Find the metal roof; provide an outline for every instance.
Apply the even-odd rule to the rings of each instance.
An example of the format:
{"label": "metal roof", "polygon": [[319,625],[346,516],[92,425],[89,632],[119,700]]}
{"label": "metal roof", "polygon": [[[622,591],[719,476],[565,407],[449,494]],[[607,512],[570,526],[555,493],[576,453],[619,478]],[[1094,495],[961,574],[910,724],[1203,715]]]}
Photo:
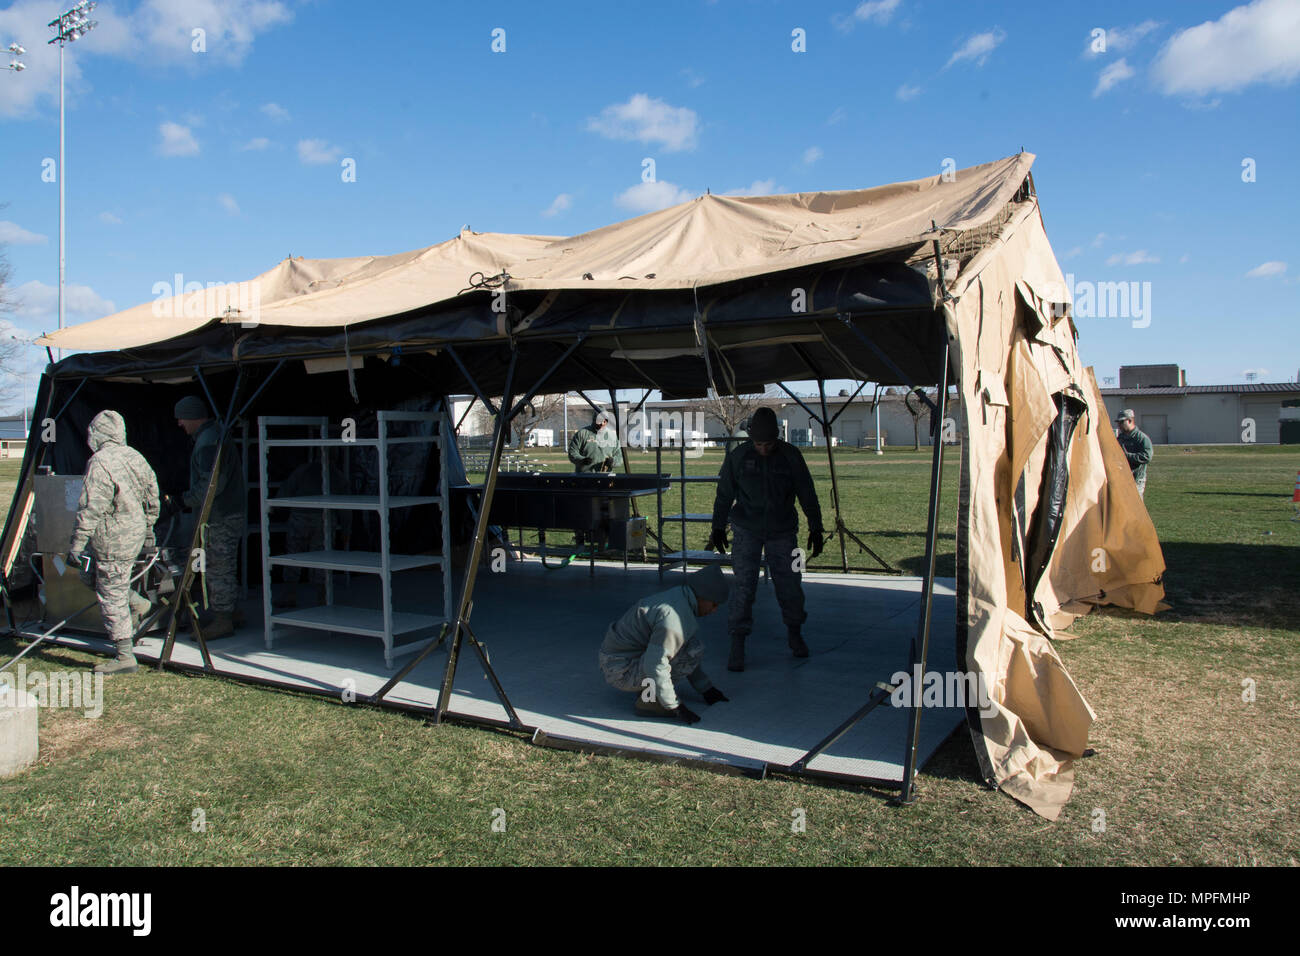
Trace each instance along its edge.
{"label": "metal roof", "polygon": [[1300,383],[1286,382],[1282,383],[1259,383],[1224,385],[1186,386],[1149,386],[1138,388],[1103,388],[1100,393],[1104,396],[1148,396],[1152,397],[1174,395],[1225,393],[1291,393],[1300,395]]}

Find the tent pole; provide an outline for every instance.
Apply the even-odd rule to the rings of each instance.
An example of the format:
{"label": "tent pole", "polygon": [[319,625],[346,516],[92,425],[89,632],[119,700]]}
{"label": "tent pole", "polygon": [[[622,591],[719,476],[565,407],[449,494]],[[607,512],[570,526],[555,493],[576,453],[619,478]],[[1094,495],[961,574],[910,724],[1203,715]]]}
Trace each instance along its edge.
{"label": "tent pole", "polygon": [[[482,553],[498,475],[498,470],[510,423],[511,402],[518,355],[518,351],[512,348],[511,358],[502,395],[501,406],[486,475],[480,513],[476,526],[474,543],[469,554],[455,621],[451,624],[451,639],[446,666],[435,713],[435,723],[439,723],[446,712],[452,695],[462,633],[462,625],[466,622],[472,608],[473,590]],[[508,701],[503,701],[514,723],[518,723],[518,719]],[[390,688],[386,685],[379,697]]]}
{"label": "tent pole", "polygon": [[[894,361],[859,328],[853,324],[851,315],[847,313],[841,313],[839,317],[848,329],[861,341],[870,348],[909,390],[916,390],[917,388],[908,376],[902,372]],[[920,396],[933,410],[937,410],[935,405],[923,392],[919,392]]]}
{"label": "tent pole", "polygon": [[832,422],[829,416],[826,402],[825,381],[819,377],[818,382],[821,410],[821,423],[825,440],[831,481],[832,501],[835,514],[835,530],[838,534],[841,551],[841,572],[847,574],[848,570],[844,525],[841,514],[838,484],[833,451]]}
{"label": "tent pole", "polygon": [[[482,555],[501,454],[507,432],[514,373],[519,353],[512,348],[500,409],[497,413],[492,449],[485,477],[483,496],[475,525],[475,535],[467,560],[466,570],[457,602],[456,614],[446,622],[440,639],[429,644],[388,680],[382,688],[367,699],[368,703],[377,704],[426,657],[449,636],[448,659],[440,694],[434,713],[434,723],[440,722],[447,709],[460,645],[461,623],[466,620],[471,603],[478,565]],[[477,384],[461,366],[475,391],[479,392]],[[496,410],[495,406],[479,394],[486,407]],[[513,716],[513,710],[508,701],[503,699],[507,712]]]}
{"label": "tent pole", "polygon": [[[933,448],[922,603],[913,654],[914,660],[909,678],[912,682],[910,704],[912,709],[904,758],[903,779],[899,803],[910,803],[914,798],[914,784],[921,717],[922,684],[928,659],[939,512],[942,484],[943,442],[942,412],[937,411],[932,414],[932,436]],[[937,395],[940,402],[946,404],[949,369],[949,345],[946,329],[943,334],[942,363]]]}

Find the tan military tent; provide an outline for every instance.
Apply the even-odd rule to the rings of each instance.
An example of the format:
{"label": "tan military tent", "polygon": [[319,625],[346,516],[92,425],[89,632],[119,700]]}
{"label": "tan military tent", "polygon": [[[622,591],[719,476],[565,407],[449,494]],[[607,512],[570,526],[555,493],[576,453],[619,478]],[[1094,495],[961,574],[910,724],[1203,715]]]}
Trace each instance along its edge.
{"label": "tan military tent", "polygon": [[[287,386],[271,381],[285,363],[326,358],[346,362],[350,376],[401,363],[447,390],[490,396],[595,387],[656,389],[667,395],[703,395],[706,389],[749,391],[772,381],[848,378],[898,385],[956,384],[960,396],[961,486],[957,540],[958,652],[991,690],[995,714],[967,713],[984,777],[1046,817],[1055,818],[1071,792],[1073,760],[1084,752],[1094,714],[1062,664],[1052,638],[1073,616],[1107,603],[1152,613],[1160,599],[1163,564],[1157,538],[1120,453],[1090,369],[1081,360],[1065,282],[1047,239],[1030,170],[1033,154],[1023,153],[977,167],[871,189],[758,197],[706,197],[570,238],[465,233],[438,246],[391,256],[327,260],[288,259],[240,289],[155,290],[155,301],[44,337],[42,345],[81,352],[49,367],[39,401],[75,420],[90,410],[81,385],[96,382],[95,394],[200,378],[238,409],[248,395]],[[48,454],[67,472],[80,467],[78,442],[30,443],[26,475]],[[933,542],[943,443],[935,442],[930,537]],[[7,571],[21,530],[11,516],[3,544]],[[465,613],[474,582],[471,574],[459,604]],[[932,559],[926,582],[926,608],[933,585]]]}

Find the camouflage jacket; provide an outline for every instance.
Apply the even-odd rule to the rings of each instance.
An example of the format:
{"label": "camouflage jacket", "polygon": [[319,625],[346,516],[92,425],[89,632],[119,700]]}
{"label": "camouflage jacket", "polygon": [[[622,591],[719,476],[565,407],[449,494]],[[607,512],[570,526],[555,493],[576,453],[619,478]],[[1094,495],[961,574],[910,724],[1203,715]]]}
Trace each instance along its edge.
{"label": "camouflage jacket", "polygon": [[779,439],[771,454],[765,457],[759,454],[750,440],[742,443],[728,453],[720,470],[713,512],[712,526],[716,529],[725,527],[727,521],[752,533],[766,536],[797,531],[799,525],[794,503],[797,499],[807,516],[810,532],[823,532],[822,518],[814,484],[800,450]]}
{"label": "camouflage jacket", "polygon": [[[245,514],[247,510],[246,490],[241,459],[236,444],[230,440],[221,456],[221,463],[215,495],[208,521],[215,523],[226,518]],[[182,496],[183,503],[197,512],[203,506],[212,470],[220,444],[220,427],[215,420],[210,420],[195,433],[190,463],[190,487]]]}
{"label": "camouflage jacket", "polygon": [[87,439],[93,454],[87,465],[70,547],[73,552],[84,551],[88,544],[99,561],[134,560],[152,532],[159,513],[159,495],[156,476],[145,458],[126,443],[126,429],[122,415],[105,409],[90,422]]}
{"label": "camouflage jacket", "polygon": [[[655,681],[658,702],[668,709],[676,707],[678,702],[671,674],[672,660],[696,634],[700,626],[697,611],[698,601],[690,587],[681,585],[641,599],[609,626],[601,647],[601,653],[609,656],[640,659],[643,674]],[[713,685],[702,668],[698,668],[686,678],[698,692],[702,694]]]}

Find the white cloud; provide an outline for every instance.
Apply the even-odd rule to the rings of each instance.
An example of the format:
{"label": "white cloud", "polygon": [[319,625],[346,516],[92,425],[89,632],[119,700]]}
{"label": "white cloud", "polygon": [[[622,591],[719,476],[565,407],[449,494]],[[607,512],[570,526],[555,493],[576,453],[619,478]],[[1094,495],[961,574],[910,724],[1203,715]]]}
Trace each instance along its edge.
{"label": "white cloud", "polygon": [[0,245],[6,244],[13,245],[29,245],[42,244],[48,241],[48,236],[31,232],[10,221],[0,221]]}
{"label": "white cloud", "polygon": [[240,151],[256,151],[265,150],[270,144],[269,138],[261,137],[257,137],[250,140],[240,147]]}
{"label": "white cloud", "polygon": [[992,51],[1006,39],[1006,33],[998,27],[992,30],[973,35],[952,55],[944,68],[950,67],[955,63],[967,60],[974,61],[976,66],[980,67],[984,65]]}
{"label": "white cloud", "polygon": [[1081,254],[1082,254],[1083,250],[1081,246],[1076,246],[1072,248],[1065,254],[1064,258],[1069,259],[1076,257]]}
{"label": "white cloud", "polygon": [[1202,95],[1214,92],[1235,92],[1255,83],[1288,84],[1300,76],[1300,4],[1292,0],[1256,0],[1251,3],[1234,8],[1215,21],[1208,21],[1177,33],[1163,46],[1152,65],[1152,74],[1161,91],[1168,95],[1185,94]]}
{"label": "white cloud", "polygon": [[217,200],[229,215],[236,216],[240,215],[240,209],[237,202],[233,196],[227,193],[218,195]]}
{"label": "white cloud", "polygon": [[691,88],[696,88],[702,85],[706,82],[707,78],[688,67],[681,70],[681,74],[686,80],[688,84]]}
{"label": "white cloud", "polygon": [[755,180],[747,187],[726,191],[721,195],[732,196],[754,196],[771,195],[777,192],[774,179]]}
{"label": "white cloud", "polygon": [[269,102],[260,107],[260,111],[269,118],[276,122],[287,122],[290,118],[290,114],[288,110],[276,103]]}
{"label": "white cloud", "polygon": [[200,147],[194,138],[189,127],[171,122],[164,122],[159,125],[160,142],[158,148],[161,155],[173,157],[199,155]]}
{"label": "white cloud", "polygon": [[1127,64],[1126,59],[1122,58],[1107,66],[1100,72],[1097,84],[1092,94],[1094,98],[1108,91],[1120,83],[1134,76],[1136,71]]}
{"label": "white cloud", "polygon": [[123,221],[120,217],[109,211],[104,211],[99,214],[99,220],[103,223],[109,225],[120,225]]}
{"label": "white cloud", "polygon": [[332,146],[322,139],[306,139],[298,141],[297,150],[300,161],[306,164],[327,164],[335,161],[342,155],[342,149],[336,146]]}
{"label": "white cloud", "polygon": [[896,96],[900,101],[907,102],[913,100],[923,92],[922,87],[903,84],[896,91]]}
{"label": "white cloud", "polygon": [[826,121],[826,125],[835,125],[844,120],[848,115],[846,110],[842,107],[837,107],[832,113]]}
{"label": "white cloud", "polygon": [[1279,276],[1285,274],[1287,267],[1286,262],[1273,260],[1266,262],[1250,270],[1246,275],[1255,278]]}
{"label": "white cloud", "polygon": [[[27,324],[46,330],[55,329],[58,325],[58,285],[48,285],[34,280],[15,287],[11,291],[15,306],[13,314]],[[65,286],[65,310],[70,324],[74,321],[86,321],[117,312],[113,302],[100,296],[90,286],[70,284]]]}
{"label": "white cloud", "polygon": [[1094,238],[1091,243],[1092,248],[1098,248],[1111,237],[1107,234],[1103,232],[1099,232]]}
{"label": "white cloud", "polygon": [[1095,50],[1091,35],[1085,46],[1085,55],[1094,57],[1116,52],[1124,52],[1136,46],[1145,36],[1159,28],[1161,24],[1157,21],[1149,19],[1138,24],[1125,28],[1113,27],[1105,31],[1105,40],[1106,48],[1104,52]]}
{"label": "white cloud", "polygon": [[693,194],[684,188],[666,181],[640,182],[621,193],[614,200],[618,206],[640,213],[652,212],[685,202],[694,198]]}
{"label": "white cloud", "polygon": [[812,165],[823,157],[824,153],[820,147],[812,146],[805,150],[802,157],[804,165]]}
{"label": "white cloud", "polygon": [[[73,107],[86,88],[81,65],[85,57],[102,57],[132,61],[164,69],[178,65],[197,70],[241,64],[258,36],[293,19],[287,3],[272,0],[144,0],[132,10],[124,10],[125,4],[101,3],[92,15],[99,23],[91,34],[67,46],[65,53],[66,90]],[[23,116],[57,105],[59,66],[58,48],[44,42],[52,34],[46,24],[70,2],[57,7],[49,0],[20,0],[0,10],[0,43],[19,42],[28,49],[22,60],[27,68],[20,76],[7,76],[0,84],[0,116]],[[206,53],[193,52],[195,27],[205,30]]]}
{"label": "white cloud", "polygon": [[1111,256],[1106,260],[1107,265],[1116,265],[1120,264],[1129,265],[1156,264],[1161,261],[1159,257],[1151,256],[1144,248],[1130,253],[1118,253]]}
{"label": "white cloud", "polygon": [[560,193],[554,199],[549,207],[541,213],[545,217],[553,217],[571,208],[573,196],[567,193]]}
{"label": "white cloud", "polygon": [[625,103],[611,105],[604,108],[599,117],[588,118],[587,130],[611,139],[657,144],[670,152],[694,149],[697,143],[699,122],[697,114],[688,108],[671,106],[662,100],[639,93],[634,95]]}
{"label": "white cloud", "polygon": [[832,16],[832,22],[836,28],[844,32],[849,32],[859,23],[874,21],[875,23],[883,25],[888,22],[899,5],[900,0],[866,0],[856,7],[852,13],[846,15],[838,14]]}

